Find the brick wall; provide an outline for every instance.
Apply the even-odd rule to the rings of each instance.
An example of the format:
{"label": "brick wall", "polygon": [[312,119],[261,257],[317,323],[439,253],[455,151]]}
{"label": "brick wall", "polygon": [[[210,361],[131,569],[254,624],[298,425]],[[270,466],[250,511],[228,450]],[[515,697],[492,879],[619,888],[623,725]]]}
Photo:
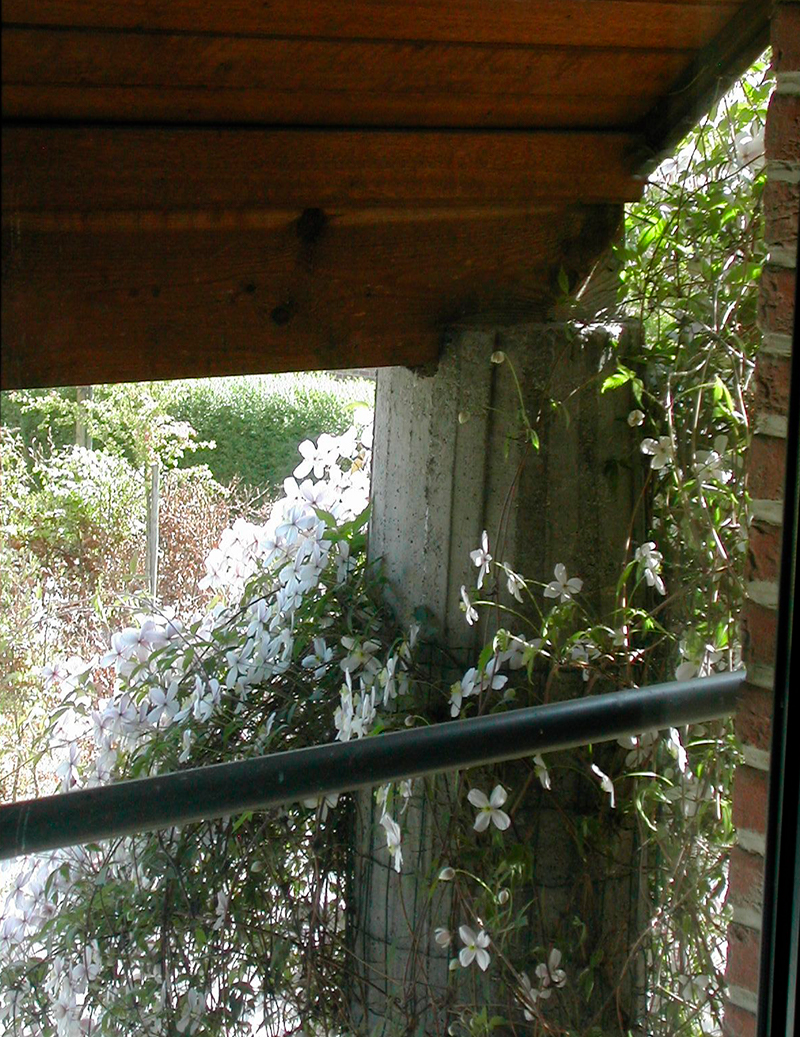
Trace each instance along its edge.
{"label": "brick wall", "polygon": [[741,621],[748,683],[735,725],[744,747],[745,763],[737,772],[734,788],[734,815],[738,842],[731,859],[729,898],[734,918],[729,930],[728,995],[724,1030],[729,1037],[750,1037],[755,1034],[760,942],[768,767],[778,589],[780,528],[782,514],[788,394],[794,308],[800,190],[800,0],[782,0],[776,4],[771,33],[777,84],[770,106],[765,137],[768,181],[764,196],[765,233],[770,256],[761,281],[760,314],[763,343],[756,373],[755,437],[748,464],[749,491],[753,500],[753,519],[749,537],[747,600]]}

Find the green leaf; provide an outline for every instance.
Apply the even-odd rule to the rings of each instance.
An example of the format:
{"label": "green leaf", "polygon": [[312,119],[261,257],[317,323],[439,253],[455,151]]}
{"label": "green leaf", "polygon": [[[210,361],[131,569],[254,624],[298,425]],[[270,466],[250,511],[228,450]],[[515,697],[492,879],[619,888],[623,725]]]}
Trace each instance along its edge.
{"label": "green leaf", "polygon": [[631,381],[635,378],[635,373],[625,366],[619,364],[616,372],[605,379],[601,386],[601,393],[603,394],[611,390],[619,388]]}
{"label": "green leaf", "polygon": [[337,528],[337,520],[330,512],[323,510],[325,509],[314,507],[314,511],[318,518],[325,522],[328,527]]}
{"label": "green leaf", "polygon": [[253,813],[252,811],[247,811],[238,816],[231,829],[232,834],[239,830],[244,824],[251,820]]}
{"label": "green leaf", "polygon": [[483,672],[486,666],[494,654],[494,645],[490,642],[483,648],[479,656],[477,668],[479,672]]}

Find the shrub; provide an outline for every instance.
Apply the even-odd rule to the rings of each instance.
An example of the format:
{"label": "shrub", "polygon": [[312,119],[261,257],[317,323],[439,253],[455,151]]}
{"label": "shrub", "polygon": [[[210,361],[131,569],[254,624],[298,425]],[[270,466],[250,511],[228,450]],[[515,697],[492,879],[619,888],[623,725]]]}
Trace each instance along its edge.
{"label": "shrub", "polygon": [[205,559],[218,541],[222,530],[231,524],[241,506],[237,492],[227,490],[215,481],[206,466],[195,466],[185,469],[175,469],[167,473],[162,481],[159,517],[159,597],[162,602],[184,615],[190,614],[212,595],[198,589],[198,584],[205,572]]}
{"label": "shrub", "polygon": [[262,487],[273,493],[294,468],[298,443],[306,439],[316,439],[322,432],[339,435],[351,424],[353,405],[361,402],[371,404],[375,387],[366,379],[341,379],[325,374],[304,374],[192,380],[154,385],[153,390],[170,413],[192,425],[201,439],[214,441],[215,449],[203,448],[194,455],[193,463],[206,463],[218,482],[228,485],[236,478],[246,485]]}

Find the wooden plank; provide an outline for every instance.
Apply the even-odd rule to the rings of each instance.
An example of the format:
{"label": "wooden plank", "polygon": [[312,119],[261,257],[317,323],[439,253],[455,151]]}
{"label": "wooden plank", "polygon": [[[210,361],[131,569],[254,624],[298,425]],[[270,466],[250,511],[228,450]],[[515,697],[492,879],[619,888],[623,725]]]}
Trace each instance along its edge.
{"label": "wooden plank", "polygon": [[4,0],[2,21],[8,25],[50,26],[242,35],[251,34],[309,38],[441,41],[545,46],[556,45],[697,49],[718,32],[739,6],[730,0],[555,0],[326,0],[229,0],[225,3],[209,3],[203,0],[42,0]]}
{"label": "wooden plank", "polygon": [[731,88],[738,79],[770,43],[770,20],[774,7],[773,0],[746,0],[735,15],[714,39],[703,48],[673,86],[643,119],[639,128],[646,143],[639,166],[643,173],[652,171],[678,144],[720,97]]}
{"label": "wooden plank", "polygon": [[2,388],[315,369],[425,363],[437,357],[443,330],[461,320],[492,323],[542,319],[553,300],[561,264],[573,278],[585,276],[595,257],[619,224],[619,206],[579,207],[523,211],[366,212],[327,217],[319,212],[269,217],[260,226],[235,223],[203,230],[178,226],[40,230],[12,222],[3,229]]}
{"label": "wooden plank", "polygon": [[628,154],[637,148],[637,139],[622,133],[552,132],[472,132],[308,130],[37,126],[12,126],[4,129],[2,175],[3,215],[19,222],[34,214],[169,213],[322,209],[334,211],[382,206],[424,208],[484,206],[524,207],[542,200],[596,202],[632,200],[640,196],[642,185],[629,172]]}
{"label": "wooden plank", "polygon": [[690,56],[673,50],[544,48],[356,41],[276,39],[164,34],[155,35],[9,28],[2,33],[3,115],[18,118],[69,118],[74,120],[243,122],[308,125],[495,126],[507,127],[624,125],[638,119],[683,71]]}
{"label": "wooden plank", "polygon": [[3,114],[6,119],[119,122],[210,123],[321,125],[378,127],[391,126],[515,129],[581,128],[614,129],[639,122],[652,106],[656,95],[623,96],[517,96],[482,98],[408,93],[401,95],[356,95],[323,91],[285,94],[273,91],[197,90],[167,91],[156,88],[104,88],[87,90],[83,87],[55,86],[34,87],[14,85],[3,87]]}

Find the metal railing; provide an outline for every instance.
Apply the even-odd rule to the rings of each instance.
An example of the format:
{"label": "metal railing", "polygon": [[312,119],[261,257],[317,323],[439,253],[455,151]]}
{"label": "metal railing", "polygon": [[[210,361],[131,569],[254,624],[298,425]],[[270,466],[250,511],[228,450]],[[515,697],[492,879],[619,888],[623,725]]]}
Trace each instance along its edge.
{"label": "metal railing", "polygon": [[336,743],[63,793],[0,806],[0,858],[48,850],[260,809],[317,796],[373,787],[384,782],[493,763],[722,717],[733,712],[744,677],[744,670],[695,680],[662,684],[446,723],[344,743]]}

